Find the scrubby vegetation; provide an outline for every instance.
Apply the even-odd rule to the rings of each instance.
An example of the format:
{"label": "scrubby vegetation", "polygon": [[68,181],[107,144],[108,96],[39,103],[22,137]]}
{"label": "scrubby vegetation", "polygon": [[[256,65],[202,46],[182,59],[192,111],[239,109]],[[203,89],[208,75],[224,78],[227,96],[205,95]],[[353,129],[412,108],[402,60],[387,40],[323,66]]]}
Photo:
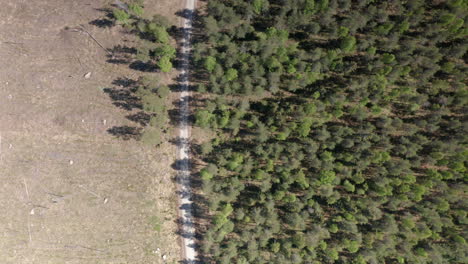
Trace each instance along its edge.
{"label": "scrubby vegetation", "polygon": [[168,31],[170,24],[166,18],[160,15],[154,15],[151,20],[142,17],[144,10],[142,5],[142,1],[133,1],[127,5],[128,4],[122,4],[123,6],[113,9],[113,16],[117,22],[125,26],[130,30],[135,30],[140,37],[141,42],[137,49],[136,59],[137,59],[145,63],[151,62],[155,62],[158,67],[161,71],[166,73],[171,71],[173,66],[172,61],[176,55],[176,49],[171,44],[171,37]]}
{"label": "scrubby vegetation", "polygon": [[[170,24],[166,18],[160,15],[154,15],[151,19],[147,19],[141,16],[144,14],[143,1],[135,0],[128,3],[121,3],[118,7],[114,8],[112,13],[117,23],[124,25],[126,29],[132,32],[136,32],[139,37],[139,43],[136,49],[135,59],[141,62],[150,64],[155,63],[161,72],[167,73],[171,72],[173,66],[172,63],[176,56],[176,50],[172,43],[172,39],[168,31]],[[143,109],[139,114],[145,122],[146,126],[141,136],[141,141],[149,145],[159,145],[162,141],[162,135],[168,124],[168,113],[166,107],[167,98],[170,93],[170,89],[166,85],[161,85],[157,77],[145,76],[138,80],[134,93],[141,103]]]}
{"label": "scrubby vegetation", "polygon": [[148,77],[144,77],[140,79],[136,93],[142,101],[142,109],[149,118],[149,123],[141,137],[141,141],[150,145],[159,145],[161,142],[162,131],[168,126],[168,114],[166,106],[166,103],[170,90],[167,86],[159,84],[159,79]]}
{"label": "scrubby vegetation", "polygon": [[210,221],[202,231],[202,251],[208,262],[221,263],[450,263],[467,263],[467,144],[468,135],[466,73],[467,28],[465,22],[468,6],[465,0],[432,1],[330,0],[210,0],[207,4],[207,15],[202,17],[204,38],[196,47],[193,55],[199,91],[209,100],[195,113],[196,125],[216,131],[217,137],[201,146],[200,157],[208,164],[200,172],[206,203],[200,204]]}

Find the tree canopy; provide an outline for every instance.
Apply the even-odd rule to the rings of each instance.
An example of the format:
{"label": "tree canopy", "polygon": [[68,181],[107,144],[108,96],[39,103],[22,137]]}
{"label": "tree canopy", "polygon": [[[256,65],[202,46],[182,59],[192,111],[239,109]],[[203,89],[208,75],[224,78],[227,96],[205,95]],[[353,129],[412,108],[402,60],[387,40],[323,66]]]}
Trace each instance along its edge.
{"label": "tree canopy", "polygon": [[203,35],[193,51],[195,78],[205,99],[195,113],[195,125],[214,131],[217,136],[200,147],[199,157],[207,166],[201,170],[201,192],[206,201],[199,204],[203,217],[212,220],[201,228],[201,247],[208,263],[464,263],[468,262],[466,192],[468,157],[467,142],[468,138],[466,72],[467,29],[465,23],[468,7],[462,0],[433,1],[266,0],[209,0],[205,16],[201,18]]}

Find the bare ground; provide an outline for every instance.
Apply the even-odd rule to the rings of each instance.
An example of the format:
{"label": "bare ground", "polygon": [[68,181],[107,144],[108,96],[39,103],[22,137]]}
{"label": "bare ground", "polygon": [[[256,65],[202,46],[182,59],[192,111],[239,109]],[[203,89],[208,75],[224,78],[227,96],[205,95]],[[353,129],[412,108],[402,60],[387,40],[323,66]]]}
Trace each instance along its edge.
{"label": "bare ground", "polygon": [[[81,24],[107,48],[133,45],[133,37],[123,33],[120,27],[100,27],[89,25],[90,21],[104,17],[104,13],[98,10],[111,1],[93,0],[38,0],[32,1],[0,0],[0,143],[0,209],[0,258],[2,263],[55,263],[164,263],[161,255],[167,255],[167,264],[180,260],[180,244],[176,234],[177,200],[171,165],[175,158],[175,146],[167,142],[158,148],[150,148],[135,141],[118,139],[106,131],[115,126],[135,126],[134,122],[127,119],[128,111],[115,106],[104,90],[114,86],[112,82],[119,78],[135,79],[142,74],[123,65],[107,63],[106,53],[86,34],[69,30]],[[181,6],[180,1],[162,0],[147,1],[150,10],[172,16]],[[160,78],[170,83],[173,75],[165,75]],[[91,78],[84,79],[86,72],[91,72]]]}

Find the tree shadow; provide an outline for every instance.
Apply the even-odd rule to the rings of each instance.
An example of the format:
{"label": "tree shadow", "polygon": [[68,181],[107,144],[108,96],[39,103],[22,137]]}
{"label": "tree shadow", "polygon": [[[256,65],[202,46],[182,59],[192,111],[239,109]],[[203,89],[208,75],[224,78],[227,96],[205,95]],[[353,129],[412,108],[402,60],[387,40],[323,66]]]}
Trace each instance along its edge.
{"label": "tree shadow", "polygon": [[191,19],[195,15],[196,11],[187,9],[183,9],[178,11],[174,14],[176,15],[183,18],[187,19]]}
{"label": "tree shadow", "polygon": [[[119,44],[107,50],[109,51],[107,62],[113,64],[128,65],[129,68],[137,71],[146,72],[157,72],[158,70],[157,65],[151,62],[144,62],[139,60],[135,60],[135,56],[137,53],[137,49],[134,47],[130,47]],[[108,8],[102,8],[98,9],[95,9],[105,14],[105,18],[99,18],[89,22],[89,24],[102,28],[106,27],[110,27],[115,25],[112,9]],[[130,29],[125,31],[125,33],[136,35],[143,39],[147,39],[134,29]],[[112,6],[116,8],[121,8],[116,5],[112,3]]]}
{"label": "tree shadow", "polygon": [[115,25],[114,21],[112,20],[113,18],[112,10],[109,8],[97,8],[99,9],[94,9],[103,13],[104,13],[105,17],[96,19],[92,21],[89,22],[90,25],[93,25],[102,28],[106,28],[111,27]]}
{"label": "tree shadow", "polygon": [[334,48],[338,48],[339,46],[339,41],[337,40],[320,41],[316,40],[306,40],[301,42],[300,41],[299,46],[300,48],[307,51],[311,51],[316,48],[329,49]]}
{"label": "tree shadow", "polygon": [[176,41],[179,41],[183,39],[184,35],[184,31],[182,27],[178,27],[174,25],[169,28],[168,27],[168,32],[172,38],[173,37]]}
{"label": "tree shadow", "polygon": [[88,23],[91,25],[93,25],[102,28],[108,28],[113,26],[114,24],[114,22],[113,21],[106,18],[102,18],[104,19],[96,19]]}
{"label": "tree shadow", "polygon": [[138,60],[129,64],[129,68],[131,68],[131,69],[143,72],[157,72],[158,67],[153,63],[151,62],[143,62]]}
{"label": "tree shadow", "polygon": [[137,139],[141,136],[142,130],[143,129],[138,127],[124,126],[115,126],[107,130],[108,133],[115,136],[116,137],[124,140]]}
{"label": "tree shadow", "polygon": [[149,124],[151,115],[142,111],[142,102],[140,97],[136,95],[138,81],[125,77],[120,77],[111,82],[116,87],[110,88],[105,88],[103,91],[108,94],[114,105],[120,108],[133,113],[126,115],[127,119],[139,125],[137,126],[116,126],[106,131],[118,138],[126,140],[133,139],[139,139],[142,133],[143,127]]}
{"label": "tree shadow", "polygon": [[181,264],[199,264],[208,263],[202,260],[194,260],[196,261],[188,260],[182,260],[178,262]]}
{"label": "tree shadow", "polygon": [[[175,101],[174,100],[173,105],[176,107],[167,111],[170,119],[169,121],[172,126],[177,126],[181,123],[183,119],[178,108],[179,108],[182,102],[180,99]],[[185,118],[187,118],[187,122],[189,126],[191,126],[195,123],[195,119],[193,113],[191,113]],[[191,99],[190,104],[194,103],[193,102]]]}
{"label": "tree shadow", "polygon": [[124,88],[129,88],[129,87],[133,89],[136,85],[137,83],[138,82],[134,80],[126,77],[120,77],[113,81],[112,80],[112,84],[117,86],[126,87]]}
{"label": "tree shadow", "polygon": [[111,54],[112,55],[108,54],[107,56],[108,58],[107,62],[109,63],[116,64],[129,64],[133,61],[133,57],[137,52],[136,48],[124,46],[119,44],[108,50]]}
{"label": "tree shadow", "polygon": [[142,111],[141,111],[134,114],[127,115],[126,117],[127,119],[139,124],[142,126],[144,126],[148,125],[150,121],[151,115]]}
{"label": "tree shadow", "polygon": [[137,52],[136,48],[132,47],[130,47],[124,46],[119,44],[115,46],[111,49],[108,50],[114,54],[136,54]]}
{"label": "tree shadow", "polygon": [[[203,27],[203,17],[198,9],[194,10],[183,9],[178,11],[175,14],[180,17],[187,19],[193,18],[192,19],[192,30],[191,32],[192,42],[196,43],[200,40],[202,40],[206,38],[206,33],[202,31]],[[183,38],[183,33],[184,31],[182,27],[181,27],[177,30],[182,33],[180,36],[179,34],[179,39]]]}
{"label": "tree shadow", "polygon": [[197,86],[189,84],[187,86],[182,83],[187,79],[185,78],[189,78],[191,76],[187,75],[180,74],[173,79],[175,82],[174,84],[168,85],[172,92],[180,92],[184,90],[186,89],[184,88],[188,88],[189,91],[195,91]]}
{"label": "tree shadow", "polygon": [[174,170],[188,172],[190,167],[190,160],[186,158],[184,159],[179,159],[174,162],[171,166]]}
{"label": "tree shadow", "polygon": [[126,88],[105,88],[103,91],[108,94],[111,99],[113,100],[113,104],[118,107],[124,109],[128,111],[130,111],[134,109],[140,109],[142,108],[142,104],[140,98],[134,95],[134,94],[130,89]]}
{"label": "tree shadow", "polygon": [[127,64],[131,62],[127,59],[121,58],[117,58],[113,56],[109,56],[111,57],[107,60],[108,63],[115,64]]}

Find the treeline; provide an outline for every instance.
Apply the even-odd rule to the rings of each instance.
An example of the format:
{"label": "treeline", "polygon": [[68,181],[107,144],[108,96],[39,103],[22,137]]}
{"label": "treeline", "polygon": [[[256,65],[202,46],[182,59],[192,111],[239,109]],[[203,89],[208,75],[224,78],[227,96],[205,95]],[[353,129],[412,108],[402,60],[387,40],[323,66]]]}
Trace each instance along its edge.
{"label": "treeline", "polygon": [[202,191],[207,203],[200,204],[210,222],[202,232],[201,249],[208,263],[376,263],[467,263],[467,196],[468,136],[466,72],[467,26],[468,2],[461,0],[437,1],[317,0],[211,0],[207,4],[207,15],[201,18],[203,39],[196,46],[193,55],[199,92],[208,98],[204,107],[195,111],[196,125],[216,131],[217,137],[201,146],[199,155],[208,165],[200,171]]}
{"label": "treeline", "polygon": [[171,37],[167,30],[171,26],[168,20],[164,16],[156,15],[149,19],[143,17],[144,9],[142,0],[133,0],[128,4],[122,3],[122,6],[113,9],[113,16],[117,22],[121,24],[129,30],[135,32],[140,38],[140,43],[137,49],[136,59],[146,63],[149,62],[155,62],[158,67],[161,71],[166,73],[171,71],[173,66],[172,61],[176,56],[176,50],[170,43]]}
{"label": "treeline", "polygon": [[[143,0],[133,0],[126,3],[121,3],[112,10],[112,15],[116,23],[120,24],[127,30],[136,34],[139,38],[139,42],[133,59],[144,63],[155,64],[160,71],[166,73],[170,73],[173,67],[172,61],[176,58],[176,50],[171,42],[173,41],[168,31],[171,25],[166,17],[159,15],[155,15],[150,19],[144,17],[144,11]],[[170,93],[170,89],[166,85],[162,85],[157,77],[151,76],[143,76],[136,82],[136,86],[133,90],[135,95],[139,100],[141,104],[141,114],[145,128],[140,138],[141,141],[149,145],[158,145],[162,143],[162,135],[168,124],[169,117],[166,105],[167,99]]]}

